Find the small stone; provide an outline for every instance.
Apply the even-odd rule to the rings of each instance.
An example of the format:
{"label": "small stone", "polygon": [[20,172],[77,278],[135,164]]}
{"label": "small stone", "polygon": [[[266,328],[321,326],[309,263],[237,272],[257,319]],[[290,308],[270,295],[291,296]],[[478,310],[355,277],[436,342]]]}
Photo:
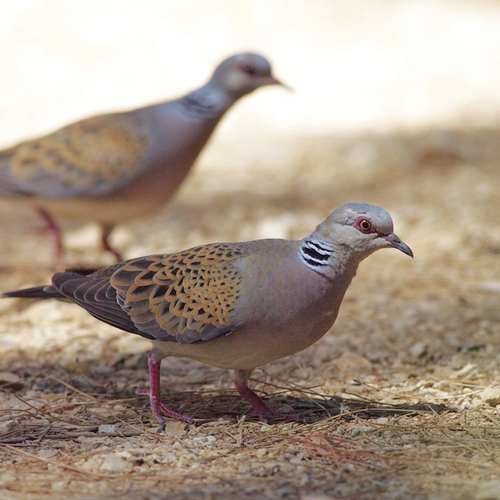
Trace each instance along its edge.
{"label": "small stone", "polygon": [[411,347],[409,351],[412,358],[417,359],[418,359],[424,356],[427,352],[427,345],[421,342],[417,342]]}
{"label": "small stone", "polygon": [[14,426],[15,424],[15,420],[11,419],[11,420],[0,421],[0,434],[4,434],[10,432]]}
{"label": "small stone", "polygon": [[499,294],[500,292],[500,282],[483,282],[480,287],[480,290],[484,292],[490,293],[494,293]]}
{"label": "small stone", "polygon": [[104,424],[99,426],[98,431],[99,434],[114,434],[117,432],[116,425],[114,424]]}
{"label": "small stone", "polygon": [[177,421],[168,421],[165,425],[164,431],[165,435],[167,435],[171,437],[182,436],[185,434],[187,425],[183,422]]}
{"label": "small stone", "polygon": [[372,426],[366,425],[356,425],[351,427],[350,432],[353,437],[357,436],[358,434],[367,432],[371,430],[372,430]]}
{"label": "small stone", "polygon": [[102,462],[102,458],[98,456],[93,456],[81,462],[79,462],[78,465],[79,468],[84,471],[92,472],[100,470],[100,467]]}
{"label": "small stone", "polygon": [[494,407],[500,404],[500,387],[491,387],[482,391],[479,395],[480,399],[491,406]]}
{"label": "small stone", "polygon": [[304,462],[304,460],[302,454],[297,454],[299,455],[294,456],[289,460],[291,464],[298,465],[303,464]]}
{"label": "small stone", "polygon": [[464,367],[450,375],[450,379],[456,379],[463,378],[470,374],[475,368],[476,370],[476,365],[471,363],[467,363]]}
{"label": "small stone", "polygon": [[132,467],[127,461],[116,454],[109,454],[104,456],[101,466],[101,470],[108,472],[118,473],[126,470]]}
{"label": "small stone", "polygon": [[21,382],[21,378],[18,376],[10,372],[0,372],[0,385],[8,384],[8,385],[12,384],[16,384]]}
{"label": "small stone", "polygon": [[55,491],[63,491],[67,489],[68,487],[68,482],[66,481],[56,481],[58,482],[53,482],[51,485],[51,489]]}
{"label": "small stone", "polygon": [[48,449],[42,449],[38,451],[37,454],[40,458],[46,458],[44,459],[50,458],[56,455],[57,453],[56,451]]}
{"label": "small stone", "polygon": [[207,446],[211,446],[216,441],[216,437],[212,435],[203,435],[193,438],[193,442],[197,444],[202,444]]}
{"label": "small stone", "polygon": [[79,442],[83,444],[94,444],[102,439],[98,436],[93,437],[81,435],[76,438],[76,440]]}

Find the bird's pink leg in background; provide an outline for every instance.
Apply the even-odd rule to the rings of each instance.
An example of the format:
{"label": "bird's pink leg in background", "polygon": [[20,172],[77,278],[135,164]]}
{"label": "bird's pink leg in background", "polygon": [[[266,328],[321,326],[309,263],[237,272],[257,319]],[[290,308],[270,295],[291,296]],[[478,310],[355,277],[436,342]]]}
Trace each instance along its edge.
{"label": "bird's pink leg in background", "polygon": [[64,249],[61,230],[59,226],[55,220],[49,212],[44,209],[40,207],[36,207],[36,211],[44,221],[46,225],[42,230],[47,231],[51,233],[53,238],[55,251],[54,262],[56,268],[61,269],[64,267],[63,262],[64,253]]}
{"label": "bird's pink leg in background", "polygon": [[113,248],[109,242],[109,237],[112,230],[114,226],[103,226],[102,230],[101,243],[101,248],[105,251],[110,252],[115,258],[118,263],[124,260],[122,255],[118,251]]}

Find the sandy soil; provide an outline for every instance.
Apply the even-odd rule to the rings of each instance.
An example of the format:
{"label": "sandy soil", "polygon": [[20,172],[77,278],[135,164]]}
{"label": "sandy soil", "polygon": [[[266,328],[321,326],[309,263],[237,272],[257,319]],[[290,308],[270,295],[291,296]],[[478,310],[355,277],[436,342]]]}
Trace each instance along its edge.
{"label": "sandy soil", "polygon": [[[119,227],[113,240],[128,256],[177,250],[200,243],[272,237],[301,238],[334,208],[347,201],[364,201],[383,205],[394,216],[396,233],[415,250],[414,261],[395,251],[380,251],[363,264],[347,295],[334,329],[313,347],[254,372],[255,387],[274,408],[296,408],[301,418],[296,422],[266,424],[241,418],[249,409],[233,391],[231,374],[186,360],[166,360],[162,374],[163,397],[173,408],[195,416],[195,426],[171,421],[162,433],[150,412],[146,397],[135,396],[134,387],[148,387],[146,356],[149,343],[101,324],[71,304],[0,301],[0,497],[9,499],[70,498],[227,498],[500,499],[500,423],[497,406],[500,402],[500,235],[498,194],[500,138],[497,128],[499,67],[490,65],[491,51],[484,51],[483,66],[467,50],[454,60],[436,91],[433,68],[440,68],[436,52],[428,50],[430,70],[416,80],[419,57],[414,58],[409,77],[396,62],[409,47],[419,47],[420,40],[410,28],[420,19],[436,45],[442,25],[443,54],[469,30],[476,35],[469,44],[478,50],[496,42],[497,30],[488,30],[500,14],[497,4],[482,1],[476,13],[460,2],[403,2],[390,6],[378,4],[358,19],[345,5],[332,21],[355,58],[354,43],[373,38],[381,55],[387,43],[388,63],[415,99],[405,98],[389,77],[367,83],[369,98],[359,101],[359,80],[345,99],[343,112],[333,119],[320,105],[316,109],[321,125],[308,127],[314,113],[307,96],[311,70],[324,67],[326,49],[317,51],[305,74],[286,54],[278,75],[299,88],[297,98],[261,91],[232,112],[173,203],[155,217]],[[39,222],[27,207],[0,205],[1,291],[47,282],[52,274],[50,238],[30,231]],[[108,265],[108,256],[96,252],[97,227],[66,222],[69,266]],[[26,124],[26,137],[67,112],[63,102],[49,118],[40,102],[33,123]],[[61,10],[59,2],[25,2],[23,19],[36,8],[47,15]],[[12,120],[11,141],[23,138],[22,118],[29,118],[29,104]],[[318,1],[304,19],[306,26],[327,23],[315,11],[326,4]],[[2,128],[13,115],[4,80]],[[372,19],[399,27],[391,36],[373,29]],[[327,102],[331,94],[320,84],[315,98]],[[288,112],[267,121],[261,114],[275,114],[274,105]],[[290,9],[287,34],[291,32],[298,10]],[[273,47],[278,57],[286,52],[278,40]],[[270,3],[278,14],[285,11],[282,2]],[[357,101],[353,119],[346,116],[350,104]],[[12,98],[19,103],[28,83]],[[320,48],[322,38],[309,43]]]}

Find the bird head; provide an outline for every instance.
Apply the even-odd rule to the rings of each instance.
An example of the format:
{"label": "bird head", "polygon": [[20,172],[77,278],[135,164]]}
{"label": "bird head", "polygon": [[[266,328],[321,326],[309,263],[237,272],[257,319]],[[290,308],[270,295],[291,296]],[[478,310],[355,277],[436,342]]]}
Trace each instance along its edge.
{"label": "bird head", "polygon": [[251,53],[244,53],[234,55],[223,61],[216,69],[210,82],[216,85],[234,96],[240,97],[249,93],[260,87],[267,85],[280,85],[286,87],[285,85],[273,76],[270,63],[267,59],[260,55]]}
{"label": "bird head", "polygon": [[363,203],[347,203],[333,211],[317,228],[311,237],[324,245],[332,248],[332,253],[342,253],[337,250],[342,248],[345,254],[355,256],[360,261],[367,257],[376,250],[383,248],[395,248],[413,258],[412,250],[393,232],[393,220],[387,211],[377,206]]}

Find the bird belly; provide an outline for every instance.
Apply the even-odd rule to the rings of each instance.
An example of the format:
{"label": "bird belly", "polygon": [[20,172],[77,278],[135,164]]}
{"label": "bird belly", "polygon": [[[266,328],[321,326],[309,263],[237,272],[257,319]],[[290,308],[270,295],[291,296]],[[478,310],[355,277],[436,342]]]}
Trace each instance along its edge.
{"label": "bird belly", "polygon": [[26,198],[25,200],[36,206],[41,207],[57,216],[84,221],[89,220],[102,224],[114,225],[138,217],[148,215],[157,211],[170,199],[187,174],[183,169],[179,169],[177,175],[169,175],[167,180],[162,174],[162,170],[148,174],[119,190],[105,195],[88,197],[58,198]]}
{"label": "bird belly", "polygon": [[300,352],[315,343],[328,331],[335,321],[337,312],[326,313],[315,321],[311,321],[311,317],[303,321],[297,320],[278,325],[265,324],[242,328],[226,336],[205,342],[193,344],[180,344],[172,342],[153,342],[154,347],[168,355],[190,358],[212,366],[221,368],[247,370],[262,366],[281,358]]}

